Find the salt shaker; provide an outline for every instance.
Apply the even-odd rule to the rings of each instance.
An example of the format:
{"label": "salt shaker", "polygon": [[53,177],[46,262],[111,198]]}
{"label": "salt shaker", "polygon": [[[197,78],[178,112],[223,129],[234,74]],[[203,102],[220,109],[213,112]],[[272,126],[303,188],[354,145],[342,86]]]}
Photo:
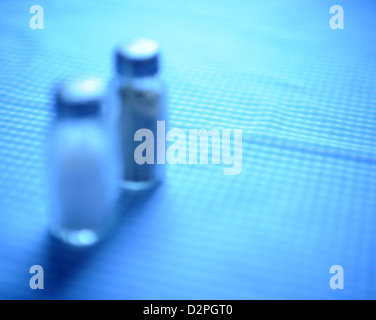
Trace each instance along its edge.
{"label": "salt shaker", "polygon": [[104,236],[116,220],[116,214],[114,207],[117,195],[117,184],[118,166],[104,121],[102,121],[101,112],[103,92],[103,86],[100,81],[92,79],[72,81],[64,84],[58,89],[55,97],[56,117],[49,138],[49,159],[51,198],[51,206],[50,225],[51,233],[62,241],[75,246],[85,246],[94,244]]}
{"label": "salt shaker", "polygon": [[[125,188],[134,190],[147,188],[155,185],[163,179],[165,167],[164,160],[165,149],[164,141],[157,142],[157,127],[165,127],[166,116],[165,87],[159,75],[159,65],[160,55],[158,45],[155,41],[148,39],[138,39],[118,46],[115,56],[116,74],[112,82],[112,92],[116,106],[122,170],[121,185]],[[136,149],[141,144],[143,131],[149,131],[149,137],[145,137],[145,158],[137,158]],[[164,137],[164,132],[159,135]]]}

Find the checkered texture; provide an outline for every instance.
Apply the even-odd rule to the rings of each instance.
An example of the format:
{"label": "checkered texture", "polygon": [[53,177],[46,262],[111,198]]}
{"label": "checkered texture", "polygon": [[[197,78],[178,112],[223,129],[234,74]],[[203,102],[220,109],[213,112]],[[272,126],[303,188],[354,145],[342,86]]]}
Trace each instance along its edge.
{"label": "checkered texture", "polygon": [[[38,0],[44,11],[44,30],[32,30],[29,26],[30,8],[36,2],[21,0],[0,2],[0,297],[27,299],[83,298],[160,299],[250,299],[257,298],[376,299],[376,149],[376,20],[376,2],[339,0],[345,11],[345,30],[332,30],[329,26],[331,0],[304,1],[297,0],[237,1],[109,1]],[[112,59],[113,48],[121,39],[145,35],[159,41],[163,49],[163,76],[169,88],[169,126],[181,128],[230,128],[243,130],[243,168],[238,176],[223,176],[223,165],[169,165],[165,182],[155,191],[123,194],[121,200],[121,220],[111,236],[99,246],[86,250],[71,249],[52,239],[47,232],[48,201],[44,162],[45,138],[53,116],[51,88],[60,78],[94,76],[109,79],[113,74]],[[44,267],[45,290],[29,289],[29,268],[36,263]],[[345,274],[345,290],[331,290],[329,267],[341,264]]]}

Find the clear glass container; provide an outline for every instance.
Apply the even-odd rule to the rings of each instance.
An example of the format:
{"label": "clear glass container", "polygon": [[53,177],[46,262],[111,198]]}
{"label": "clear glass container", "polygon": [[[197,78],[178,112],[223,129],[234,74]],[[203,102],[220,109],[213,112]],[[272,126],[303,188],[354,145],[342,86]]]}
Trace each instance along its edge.
{"label": "clear glass container", "polygon": [[[159,75],[159,51],[158,46],[154,41],[147,39],[139,39],[132,42],[119,46],[116,52],[116,66],[117,72],[111,84],[110,92],[114,97],[114,110],[116,114],[118,133],[118,138],[122,169],[121,185],[125,188],[134,190],[148,188],[153,186],[164,179],[165,163],[160,155],[165,154],[165,135],[167,115],[165,86]],[[144,148],[144,155],[137,157],[137,148]],[[148,137],[143,135],[146,129],[148,133]],[[158,142],[158,138],[164,140]],[[161,130],[162,126],[165,130]]]}
{"label": "clear glass container", "polygon": [[94,244],[104,237],[116,220],[115,204],[117,196],[117,187],[118,165],[108,130],[101,116],[101,109],[103,92],[101,82],[94,80],[71,82],[62,86],[58,91],[56,97],[57,116],[49,136],[49,162],[51,197],[50,229],[52,234],[64,242],[77,246],[85,246]]}

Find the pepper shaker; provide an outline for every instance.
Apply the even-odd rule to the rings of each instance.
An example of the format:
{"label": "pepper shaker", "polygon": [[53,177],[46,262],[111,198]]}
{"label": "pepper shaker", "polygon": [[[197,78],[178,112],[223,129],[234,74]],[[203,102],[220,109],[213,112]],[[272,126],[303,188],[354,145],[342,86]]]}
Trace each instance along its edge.
{"label": "pepper shaker", "polygon": [[[118,136],[120,144],[120,149],[122,169],[121,185],[125,188],[134,190],[147,188],[153,186],[162,180],[164,176],[165,164],[158,158],[158,154],[165,154],[165,148],[164,143],[157,143],[157,132],[158,122],[166,122],[166,115],[165,86],[159,75],[160,64],[159,66],[160,54],[158,45],[155,41],[148,39],[139,39],[126,43],[117,48],[115,56],[116,74],[112,84],[112,93],[115,97],[118,126]],[[150,134],[145,139],[145,156],[137,156],[136,147],[142,148],[141,143],[142,129]]]}

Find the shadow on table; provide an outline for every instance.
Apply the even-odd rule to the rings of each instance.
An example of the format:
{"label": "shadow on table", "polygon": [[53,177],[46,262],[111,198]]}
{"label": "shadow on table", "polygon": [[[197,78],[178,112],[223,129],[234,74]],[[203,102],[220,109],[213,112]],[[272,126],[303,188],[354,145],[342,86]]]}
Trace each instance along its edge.
{"label": "shadow on table", "polygon": [[[52,237],[48,232],[45,236],[44,263],[43,261],[45,289],[42,294],[42,298],[58,298],[60,293],[66,288],[71,285],[74,280],[85,268],[89,268],[100,251],[109,250],[113,247],[113,241],[117,233],[124,232],[124,229],[128,229],[144,215],[144,206],[155,196],[154,193],[160,188],[156,188],[140,191],[123,191],[119,197],[116,207],[119,219],[112,230],[113,234],[109,236],[97,245],[90,247],[73,247],[65,244]],[[82,295],[85,296],[85,291]]]}

